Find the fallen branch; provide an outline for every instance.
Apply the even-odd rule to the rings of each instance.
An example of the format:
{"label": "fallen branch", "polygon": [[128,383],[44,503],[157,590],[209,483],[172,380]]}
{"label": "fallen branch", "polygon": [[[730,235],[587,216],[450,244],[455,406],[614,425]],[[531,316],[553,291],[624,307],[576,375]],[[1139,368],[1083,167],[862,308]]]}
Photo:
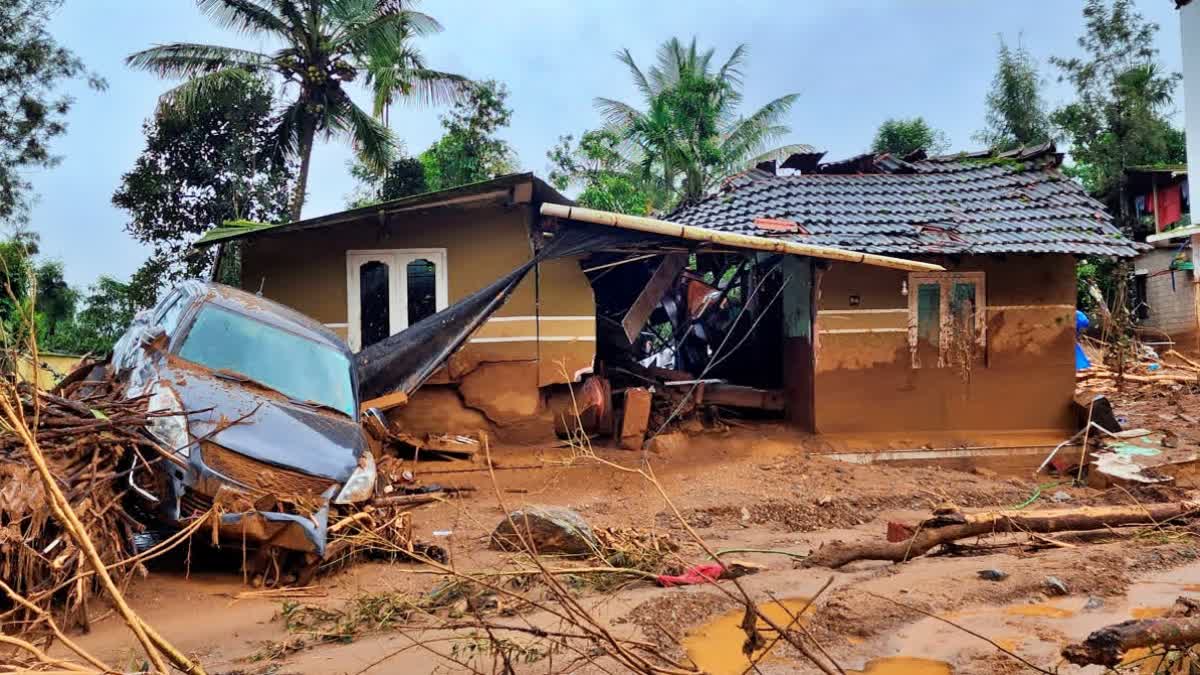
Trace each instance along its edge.
{"label": "fallen branch", "polygon": [[912,538],[898,542],[875,542],[856,544],[836,541],[822,547],[807,558],[806,565],[837,568],[859,560],[880,560],[900,562],[925,554],[939,545],[963,539],[996,533],[1025,532],[1042,534],[1060,532],[1100,530],[1130,525],[1153,524],[1189,517],[1200,511],[1200,502],[1185,501],[1171,504],[1158,504],[1141,507],[1093,507],[1031,511],[998,511],[974,514],[955,513],[926,520]]}
{"label": "fallen branch", "polygon": [[1200,617],[1192,616],[1196,609],[1195,601],[1180,597],[1172,611],[1175,616],[1127,621],[1095,630],[1081,643],[1069,645],[1062,650],[1062,656],[1068,661],[1076,665],[1100,665],[1112,667],[1121,663],[1123,654],[1129,650],[1159,646],[1185,648],[1200,644]]}

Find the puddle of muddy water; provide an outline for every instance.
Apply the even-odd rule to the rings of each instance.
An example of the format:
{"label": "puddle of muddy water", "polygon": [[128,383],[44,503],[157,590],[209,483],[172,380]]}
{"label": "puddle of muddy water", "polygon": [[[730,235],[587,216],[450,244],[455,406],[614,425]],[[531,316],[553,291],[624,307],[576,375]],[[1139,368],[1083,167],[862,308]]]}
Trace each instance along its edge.
{"label": "puddle of muddy water", "polygon": [[1072,617],[1077,613],[1072,610],[1044,603],[1035,603],[1037,604],[1017,605],[1010,606],[1005,608],[1005,613],[1010,615],[1059,619]]}
{"label": "puddle of muddy water", "polygon": [[[745,609],[739,609],[720,616],[694,631],[681,642],[686,653],[699,668],[710,675],[741,675],[749,666],[753,660],[759,660],[764,650],[757,650],[748,658],[742,650],[747,636],[741,627]],[[791,622],[791,617],[803,610],[809,601],[806,597],[781,600],[782,607],[775,603],[760,605],[760,610],[781,628]],[[775,633],[759,618],[757,626],[769,644]],[[762,660],[775,658],[773,653],[765,656]]]}
{"label": "puddle of muddy water", "polygon": [[[739,609],[719,616],[691,633],[682,643],[689,657],[701,670],[710,675],[742,675],[753,661],[766,662],[778,660],[774,652],[778,645],[763,657],[763,649],[757,650],[748,657],[742,651],[746,636],[741,627],[745,610]],[[857,675],[951,675],[952,671],[948,663],[923,658],[897,656],[870,660],[861,671],[845,671]],[[783,608],[774,603],[760,606],[761,611],[779,626],[786,626],[808,603],[808,598],[794,598],[781,601]],[[756,625],[769,644],[775,633],[761,618]],[[806,615],[812,612],[811,607]]]}
{"label": "puddle of muddy water", "polygon": [[862,671],[848,669],[847,674],[862,675],[952,675],[953,671],[949,663],[924,658],[900,656],[869,660]]}

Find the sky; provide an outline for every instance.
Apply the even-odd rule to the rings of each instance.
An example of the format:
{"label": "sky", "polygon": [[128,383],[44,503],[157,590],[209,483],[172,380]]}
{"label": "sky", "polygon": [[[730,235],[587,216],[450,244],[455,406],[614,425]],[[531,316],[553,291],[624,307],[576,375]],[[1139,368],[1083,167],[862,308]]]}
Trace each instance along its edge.
{"label": "sky", "polygon": [[[1082,33],[1081,0],[739,0],[508,0],[424,0],[419,8],[440,20],[445,30],[418,43],[431,67],[507,84],[514,115],[502,136],[516,148],[521,168],[544,176],[550,168],[546,153],[562,134],[578,134],[601,123],[592,101],[597,95],[639,103],[626,69],[613,54],[628,47],[639,64],[652,64],[658,44],[672,36],[697,39],[723,59],[740,43],[748,45],[744,105],[748,111],[788,92],[801,94],[788,119],[791,135],[784,142],[809,144],[828,152],[826,160],[864,152],[879,124],[888,118],[920,116],[946,133],[954,151],[977,148],[971,136],[983,126],[985,96],[994,73],[999,34],[1024,44],[1041,65],[1049,105],[1068,103],[1072,92],[1047,62],[1049,57],[1078,55],[1077,37]],[[103,274],[126,280],[149,253],[124,231],[128,214],[112,205],[110,197],[145,145],[141,127],[172,82],[125,67],[125,56],[155,44],[186,41],[270,49],[261,39],[220,28],[207,19],[192,0],[66,0],[49,27],[54,36],[109,82],[107,91],[97,92],[76,81],[65,88],[76,100],[68,116],[68,132],[52,144],[61,164],[28,174],[38,196],[30,224],[41,236],[42,257],[63,261],[68,282],[83,288]],[[346,166],[352,155],[348,143],[335,140],[316,147],[304,217],[340,211],[355,186]],[[392,127],[412,155],[426,149],[440,134],[439,109],[398,104],[391,113]],[[1137,0],[1141,13],[1162,26],[1157,38],[1161,62],[1173,72],[1181,69],[1178,17],[1170,0]]]}

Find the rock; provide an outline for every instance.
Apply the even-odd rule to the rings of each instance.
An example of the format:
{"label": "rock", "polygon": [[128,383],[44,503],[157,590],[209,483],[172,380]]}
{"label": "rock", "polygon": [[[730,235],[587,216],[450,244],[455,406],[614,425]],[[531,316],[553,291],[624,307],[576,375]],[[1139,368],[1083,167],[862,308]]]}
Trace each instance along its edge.
{"label": "rock", "polygon": [[561,507],[543,506],[531,506],[514,511],[497,525],[491,536],[491,547],[502,550],[522,550],[521,540],[513,529],[513,524],[540,554],[552,553],[574,555],[588,555],[598,548],[598,542],[589,524],[575,511]]}
{"label": "rock", "polygon": [[1064,491],[1060,490],[1056,492],[1051,496],[1051,500],[1057,503],[1061,503],[1069,501],[1072,499],[1071,495]]}
{"label": "rock", "polygon": [[1054,576],[1050,576],[1046,578],[1044,583],[1049,593],[1056,595],[1069,595],[1069,590],[1066,584],[1058,578]]}
{"label": "rock", "polygon": [[994,479],[997,478],[997,474],[995,471],[982,467],[976,467],[972,469],[972,472],[979,476],[990,479]]}
{"label": "rock", "polygon": [[1086,611],[1094,611],[1104,607],[1104,602],[1102,598],[1095,596],[1089,596],[1083,608]]}
{"label": "rock", "polygon": [[1001,581],[1007,578],[1009,574],[1001,570],[992,568],[992,569],[979,570],[977,573],[981,579],[992,581]]}
{"label": "rock", "polygon": [[741,520],[744,522],[749,522],[751,518],[751,515],[747,508],[743,507],[741,509]]}
{"label": "rock", "polygon": [[821,497],[818,501],[818,505],[822,506],[826,506],[832,503],[833,499],[832,495],[826,494]]}
{"label": "rock", "polygon": [[658,454],[668,454],[683,450],[687,447],[688,437],[686,434],[679,432],[672,432],[657,435],[646,442],[645,446],[647,450]]}

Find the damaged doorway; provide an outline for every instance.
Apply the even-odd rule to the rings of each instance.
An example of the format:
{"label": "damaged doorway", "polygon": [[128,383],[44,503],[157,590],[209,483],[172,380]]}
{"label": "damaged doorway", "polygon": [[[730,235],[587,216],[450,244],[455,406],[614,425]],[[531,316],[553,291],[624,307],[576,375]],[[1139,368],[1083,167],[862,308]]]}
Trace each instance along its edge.
{"label": "damaged doorway", "polygon": [[763,253],[668,251],[632,258],[597,253],[585,264],[597,301],[598,358],[616,388],[666,381],[656,385],[661,398],[674,400],[677,391],[701,407],[716,407],[721,415],[754,419],[785,418],[803,430],[813,430],[813,370],[812,311],[813,267],[810,258]]}
{"label": "damaged doorway", "polygon": [[347,251],[348,343],[352,350],[358,351],[404,329],[422,319],[445,308],[448,303],[446,249],[382,249]]}

